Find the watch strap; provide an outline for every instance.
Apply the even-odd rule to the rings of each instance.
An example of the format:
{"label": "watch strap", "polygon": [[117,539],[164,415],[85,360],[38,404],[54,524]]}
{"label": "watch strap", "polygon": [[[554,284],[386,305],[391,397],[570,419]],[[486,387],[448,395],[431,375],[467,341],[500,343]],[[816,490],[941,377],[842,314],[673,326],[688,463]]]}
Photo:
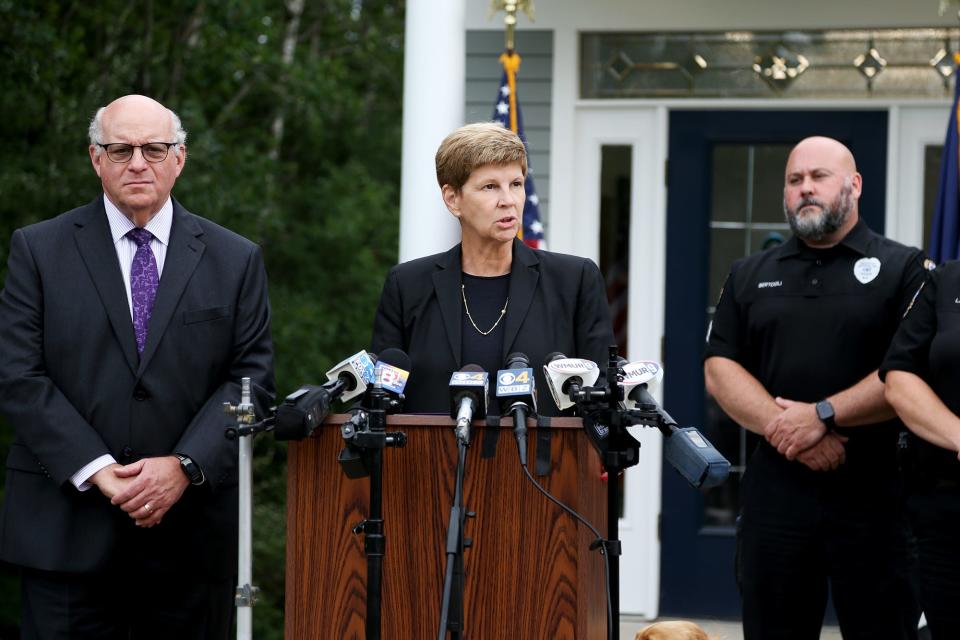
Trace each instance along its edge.
{"label": "watch strap", "polygon": [[175,454],[180,461],[181,469],[193,485],[201,485],[205,480],[204,474],[197,464],[189,457],[181,454]]}
{"label": "watch strap", "polygon": [[815,407],[818,418],[822,421],[826,428],[828,433],[835,431],[836,427],[835,416],[835,411],[832,404],[829,400],[825,399],[816,403]]}

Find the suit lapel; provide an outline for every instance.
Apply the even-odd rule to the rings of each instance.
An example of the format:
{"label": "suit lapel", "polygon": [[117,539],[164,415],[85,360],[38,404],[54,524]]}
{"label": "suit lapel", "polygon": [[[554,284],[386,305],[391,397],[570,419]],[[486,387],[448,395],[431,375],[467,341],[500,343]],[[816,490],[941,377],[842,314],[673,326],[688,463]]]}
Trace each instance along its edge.
{"label": "suit lapel", "polygon": [[438,300],[448,341],[458,370],[461,365],[462,338],[461,331],[461,245],[459,244],[439,257],[436,263],[437,268],[433,274],[434,289]]}
{"label": "suit lapel", "polygon": [[136,340],[124,283],[103,202],[102,195],[89,205],[85,214],[78,219],[74,236],[80,255],[88,270],[101,300],[116,338],[131,370],[135,373],[138,365],[138,356],[136,350]]}
{"label": "suit lapel", "polygon": [[509,304],[505,320],[503,350],[500,360],[505,361],[506,357],[512,350],[513,344],[530,308],[539,279],[539,261],[535,253],[518,239],[514,239],[513,254],[509,290]]}
{"label": "suit lapel", "polygon": [[203,231],[189,213],[173,200],[173,220],[170,238],[156,299],[151,317],[146,341],[137,372],[138,376],[145,370],[170,322],[188,282],[203,254],[206,245],[199,239]]}

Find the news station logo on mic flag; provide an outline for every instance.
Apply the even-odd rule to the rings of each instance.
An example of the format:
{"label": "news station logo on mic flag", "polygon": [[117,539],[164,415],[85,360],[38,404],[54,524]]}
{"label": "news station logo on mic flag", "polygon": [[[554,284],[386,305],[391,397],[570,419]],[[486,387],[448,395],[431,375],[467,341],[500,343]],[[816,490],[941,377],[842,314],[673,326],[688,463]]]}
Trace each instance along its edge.
{"label": "news station logo on mic flag", "polygon": [[512,130],[520,137],[527,149],[528,167],[525,185],[526,198],[523,211],[523,222],[519,237],[528,246],[538,249],[546,249],[539,208],[539,200],[535,190],[528,144],[523,129],[521,110],[517,93],[516,75],[522,58],[514,51],[506,51],[501,55],[499,60],[504,69],[493,111],[493,120]]}
{"label": "news station logo on mic flag", "polygon": [[[942,159],[940,182],[931,234],[930,257],[937,263],[960,258],[960,198],[958,194],[960,183],[958,179],[960,146],[958,142],[958,119],[960,119],[960,105],[957,100],[960,96],[960,85],[957,81],[957,73],[954,72],[955,84],[954,99],[950,115]],[[954,53],[954,63],[960,66],[960,53]]]}

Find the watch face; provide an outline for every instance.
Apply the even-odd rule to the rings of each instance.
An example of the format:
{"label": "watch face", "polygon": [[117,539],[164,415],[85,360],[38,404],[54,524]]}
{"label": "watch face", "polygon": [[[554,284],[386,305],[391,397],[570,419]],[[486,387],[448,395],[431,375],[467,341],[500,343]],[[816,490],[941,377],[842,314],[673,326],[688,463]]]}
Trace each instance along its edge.
{"label": "watch face", "polygon": [[816,404],[816,412],[819,419],[823,421],[834,419],[834,411],[832,405],[827,401],[821,401]]}

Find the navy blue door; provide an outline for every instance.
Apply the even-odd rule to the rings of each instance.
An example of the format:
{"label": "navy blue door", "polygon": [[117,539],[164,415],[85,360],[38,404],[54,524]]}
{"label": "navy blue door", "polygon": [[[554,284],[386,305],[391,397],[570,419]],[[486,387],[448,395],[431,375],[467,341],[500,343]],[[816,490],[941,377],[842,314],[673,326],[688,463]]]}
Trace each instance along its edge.
{"label": "navy blue door", "polygon": [[666,334],[664,339],[665,407],[682,426],[698,426],[735,466],[727,485],[703,493],[693,489],[665,462],[663,474],[661,540],[661,610],[662,615],[738,617],[740,608],[734,573],[735,518],[738,511],[739,483],[745,461],[756,442],[747,437],[705,395],[701,360],[704,340],[716,295],[733,259],[757,251],[788,236],[782,213],[782,180],[786,156],[791,146],[804,137],[821,134],[841,140],[852,150],[863,178],[864,190],[860,203],[860,212],[872,229],[882,233],[884,225],[887,141],[887,112],[881,111],[674,111],[670,115],[667,224]]}

